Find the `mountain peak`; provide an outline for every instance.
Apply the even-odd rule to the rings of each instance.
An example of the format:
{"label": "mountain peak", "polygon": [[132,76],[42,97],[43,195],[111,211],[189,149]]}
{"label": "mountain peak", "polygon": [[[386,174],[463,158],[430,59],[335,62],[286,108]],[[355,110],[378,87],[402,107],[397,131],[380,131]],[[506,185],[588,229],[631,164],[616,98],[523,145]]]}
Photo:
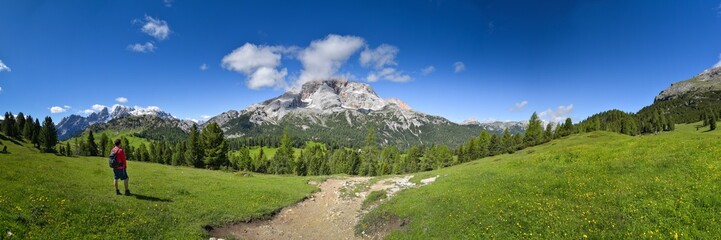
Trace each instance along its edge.
{"label": "mountain peak", "polygon": [[662,91],[655,97],[655,101],[664,101],[674,99],[687,93],[702,93],[712,91],[717,91],[721,90],[721,65],[717,64],[716,66],[705,70],[694,77],[688,80],[672,83],[671,86]]}

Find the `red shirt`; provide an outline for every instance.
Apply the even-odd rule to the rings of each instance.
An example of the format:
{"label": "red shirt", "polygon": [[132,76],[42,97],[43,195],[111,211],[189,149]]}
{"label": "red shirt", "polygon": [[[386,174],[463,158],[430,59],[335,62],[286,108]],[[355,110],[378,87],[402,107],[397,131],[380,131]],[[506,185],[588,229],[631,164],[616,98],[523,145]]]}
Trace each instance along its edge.
{"label": "red shirt", "polygon": [[116,161],[120,162],[122,165],[115,168],[116,169],[126,169],[127,167],[126,155],[125,154],[123,149],[116,146],[111,150],[116,152]]}

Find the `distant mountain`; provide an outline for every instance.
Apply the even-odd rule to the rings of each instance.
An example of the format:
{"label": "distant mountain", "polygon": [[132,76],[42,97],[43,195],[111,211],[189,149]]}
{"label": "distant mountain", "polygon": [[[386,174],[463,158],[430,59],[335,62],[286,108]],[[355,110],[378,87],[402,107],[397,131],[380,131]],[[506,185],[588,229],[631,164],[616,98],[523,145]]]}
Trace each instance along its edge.
{"label": "distant mountain", "polygon": [[73,137],[78,134],[82,132],[91,125],[100,123],[104,123],[110,120],[111,116],[108,111],[108,108],[103,108],[100,112],[92,113],[86,117],[74,114],[64,118],[56,125],[57,133],[59,140],[65,140]]}
{"label": "distant mountain", "polygon": [[66,140],[75,136],[81,133],[90,126],[101,124],[105,124],[117,119],[121,119],[129,117],[135,117],[150,116],[167,122],[180,123],[175,125],[185,131],[193,124],[182,121],[175,118],[170,114],[161,110],[157,107],[151,107],[144,108],[136,107],[128,107],[120,105],[114,105],[111,113],[107,107],[103,108],[100,112],[92,113],[86,117],[74,114],[64,118],[56,125],[57,132],[59,140]]}
{"label": "distant mountain", "polygon": [[717,66],[706,70],[695,76],[687,80],[671,84],[671,86],[660,92],[655,98],[653,104],[640,110],[639,113],[645,116],[653,116],[654,111],[672,118],[675,123],[689,123],[701,120],[702,116],[712,111],[716,113],[717,115],[721,113],[721,66]]}
{"label": "distant mountain", "polygon": [[669,87],[661,92],[655,97],[655,101],[666,101],[681,97],[685,95],[691,94],[695,95],[708,92],[717,91],[721,91],[721,66],[711,68],[704,71],[693,78],[683,81],[674,83]]}
{"label": "distant mountain", "polygon": [[[502,132],[507,129],[512,133],[524,132],[528,125],[528,121],[502,121],[484,122],[480,122],[476,120],[467,120],[463,122],[462,121],[461,125],[472,126],[479,126],[485,130],[498,133]],[[543,121],[543,127],[545,127],[547,123]]]}
{"label": "distant mountain", "polygon": [[[284,128],[288,128],[292,135],[302,139],[336,143],[342,146],[357,146],[363,143],[369,127],[376,130],[376,140],[383,145],[394,145],[402,147],[418,144],[444,144],[452,146],[458,146],[472,137],[478,135],[483,128],[497,132],[503,131],[500,126],[480,125],[462,125],[454,123],[442,117],[430,115],[415,111],[409,106],[399,99],[383,99],[367,84],[338,79],[331,79],[322,81],[309,82],[303,85],[300,90],[291,90],[279,96],[248,107],[240,111],[233,110],[225,112],[208,120],[207,124],[214,122],[219,124],[228,137],[249,137],[280,136]],[[512,130],[523,131],[519,127]]]}

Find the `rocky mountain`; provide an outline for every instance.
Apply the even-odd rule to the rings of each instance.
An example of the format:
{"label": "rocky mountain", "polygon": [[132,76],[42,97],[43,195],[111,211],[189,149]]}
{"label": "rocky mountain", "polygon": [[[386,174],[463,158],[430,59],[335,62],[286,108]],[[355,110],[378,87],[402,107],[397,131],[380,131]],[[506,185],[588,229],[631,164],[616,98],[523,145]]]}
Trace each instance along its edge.
{"label": "rocky mountain", "polygon": [[684,81],[674,83],[669,87],[662,91],[655,97],[655,101],[665,101],[675,99],[687,94],[697,94],[714,91],[721,91],[721,66],[717,66],[706,70],[692,78]]}
{"label": "rocky mountain", "polygon": [[[248,107],[240,111],[233,110],[225,112],[208,120],[207,124],[214,122],[219,124],[228,137],[246,137],[279,136],[286,127],[294,137],[306,140],[316,140],[334,143],[344,146],[357,146],[363,143],[369,127],[376,130],[376,140],[383,145],[394,145],[402,147],[418,144],[444,144],[456,146],[479,134],[482,129],[486,129],[486,125],[462,125],[454,123],[442,117],[430,115],[415,111],[399,99],[383,99],[367,84],[338,79],[331,79],[322,81],[308,82],[299,89],[286,92],[280,96]],[[502,128],[487,129],[497,131]]]}
{"label": "rocky mountain", "polygon": [[56,125],[57,132],[59,140],[65,140],[71,138],[76,135],[82,132],[88,127],[92,125],[100,123],[104,123],[110,120],[111,116],[109,113],[108,108],[104,108],[99,112],[92,113],[86,117],[74,114],[64,118]]}
{"label": "rocky mountain", "polygon": [[136,107],[129,107],[121,105],[114,105],[111,112],[107,107],[98,112],[92,113],[86,117],[74,114],[64,118],[56,125],[59,140],[65,140],[73,137],[81,133],[90,126],[101,124],[107,124],[113,120],[126,118],[129,117],[138,117],[149,116],[170,123],[170,125],[174,125],[184,131],[187,131],[192,124],[192,122],[178,120],[168,113],[160,110],[160,108],[151,106],[146,108]]}
{"label": "rocky mountain", "polygon": [[[502,121],[484,122],[480,122],[476,120],[467,120],[463,122],[462,121],[461,125],[472,126],[479,126],[484,129],[488,131],[495,132],[502,132],[508,129],[512,133],[524,132],[528,125],[528,121]],[[547,122],[543,121],[542,124],[545,129]]]}
{"label": "rocky mountain", "polygon": [[654,114],[662,114],[666,117],[671,119],[676,123],[690,123],[700,121],[703,116],[712,112],[717,114],[721,113],[721,64],[704,71],[690,79],[674,83],[669,87],[658,94],[655,98],[653,104],[640,110],[639,114],[648,117],[654,116]]}

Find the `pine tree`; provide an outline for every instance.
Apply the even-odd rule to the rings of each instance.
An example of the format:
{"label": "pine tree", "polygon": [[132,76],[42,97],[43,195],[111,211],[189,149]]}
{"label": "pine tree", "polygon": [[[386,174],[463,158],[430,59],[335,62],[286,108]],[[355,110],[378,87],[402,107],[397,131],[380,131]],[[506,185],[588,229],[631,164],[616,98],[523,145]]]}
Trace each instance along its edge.
{"label": "pine tree", "polygon": [[15,118],[13,114],[9,112],[6,112],[4,117],[3,124],[3,131],[5,135],[11,138],[18,138],[17,133],[17,128]]}
{"label": "pine tree", "polygon": [[270,172],[277,174],[286,174],[290,173],[293,169],[291,165],[294,161],[293,156],[294,151],[292,147],[292,143],[286,127],[283,132],[280,145],[271,163],[271,167]]}
{"label": "pine tree", "polygon": [[[575,133],[576,132],[571,118],[569,117],[568,119],[567,117],[563,126],[563,136],[567,136]],[[593,124],[597,125],[596,128],[596,130],[600,130],[600,120],[598,119],[595,120],[597,121]]]}
{"label": "pine tree", "polygon": [[15,132],[18,138],[20,138],[21,137],[24,130],[25,122],[26,124],[26,119],[23,113],[21,112],[19,112],[17,118],[16,116]]}
{"label": "pine tree", "polygon": [[94,135],[92,130],[90,130],[87,139],[87,152],[89,156],[98,156],[98,147],[95,141]]}
{"label": "pine tree", "polygon": [[29,114],[26,118],[24,127],[23,128],[23,135],[27,140],[32,141],[33,137],[34,129],[34,121],[33,119]]}
{"label": "pine tree", "polygon": [[503,151],[504,151],[510,154],[514,152],[513,145],[514,145],[513,140],[513,138],[508,129],[505,129],[503,133],[502,141],[503,143]]}
{"label": "pine tree", "polygon": [[[98,146],[99,150],[99,154],[102,156],[109,156],[110,152],[109,154],[110,149],[107,149],[107,147],[110,141],[106,133],[102,133],[104,134],[101,134]],[[123,146],[127,148],[127,146],[123,145]]]}
{"label": "pine tree", "polygon": [[198,168],[202,168],[204,164],[203,163],[203,152],[200,141],[200,137],[197,125],[193,124],[190,130],[189,137],[186,143],[187,147],[185,154],[185,158],[187,166],[193,166]]}
{"label": "pine tree", "polygon": [[552,140],[553,138],[553,125],[552,123],[548,123],[546,127],[546,129],[544,135],[544,141],[547,142]]}
{"label": "pine tree", "polygon": [[536,113],[534,112],[530,118],[528,127],[526,131],[524,139],[524,143],[529,146],[532,146],[537,144],[541,142],[543,132],[540,119],[538,117]]}
{"label": "pine tree", "polygon": [[39,119],[35,119],[35,122],[33,128],[34,128],[33,133],[32,143],[34,144],[36,148],[40,148],[41,146],[41,142],[40,138],[41,138],[40,134],[41,130],[41,126],[39,122]]}
{"label": "pine tree", "polygon": [[238,165],[239,170],[248,171],[252,171],[253,169],[252,165],[252,161],[249,150],[248,146],[242,146],[239,152]]}
{"label": "pine tree", "polygon": [[45,118],[42,127],[39,134],[39,139],[43,152],[50,152],[54,151],[54,148],[57,143],[57,135],[55,126],[51,118],[49,116]]}
{"label": "pine tree", "polygon": [[71,147],[69,142],[66,142],[66,144],[65,151],[66,149],[65,155],[69,157],[72,155]]}
{"label": "pine tree", "polygon": [[[120,138],[121,140],[121,146],[123,149],[126,155],[126,159],[131,160],[138,160],[136,155],[135,150],[132,146],[129,141],[129,139],[124,136]],[[107,148],[109,152],[110,151],[114,148],[114,142],[110,141],[109,144],[110,146],[105,148]]]}
{"label": "pine tree", "polygon": [[228,152],[227,144],[224,138],[223,132],[220,128],[217,123],[213,122],[208,125],[202,130],[201,135],[201,142],[204,149],[204,156],[203,161],[207,167],[213,169],[217,169],[223,166],[228,166],[227,152]]}
{"label": "pine tree", "polygon": [[146,162],[150,161],[149,156],[148,149],[145,144],[146,143],[142,143],[138,146],[137,151],[137,160],[141,161]]}
{"label": "pine tree", "polygon": [[480,134],[477,141],[477,152],[471,156],[473,156],[472,160],[479,159],[490,155],[490,142],[491,138],[490,134],[486,131],[485,130],[480,132]]}
{"label": "pine tree", "polygon": [[256,172],[262,172],[260,173],[266,172],[266,165],[267,159],[264,153],[263,147],[261,144],[259,153],[253,160],[253,170]]}
{"label": "pine tree", "polygon": [[713,112],[711,112],[709,122],[711,132],[712,131],[716,129],[717,125],[717,118],[715,113]]}

